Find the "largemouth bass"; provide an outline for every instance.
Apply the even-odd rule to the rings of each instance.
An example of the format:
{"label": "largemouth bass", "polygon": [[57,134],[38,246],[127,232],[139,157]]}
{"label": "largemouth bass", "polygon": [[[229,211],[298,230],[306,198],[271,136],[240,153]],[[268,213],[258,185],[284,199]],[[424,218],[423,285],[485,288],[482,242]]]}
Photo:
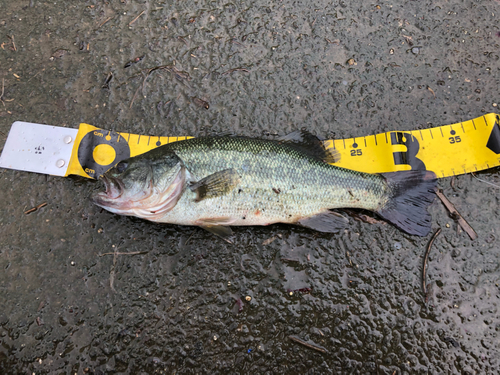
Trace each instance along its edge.
{"label": "largemouth bass", "polygon": [[117,214],[135,216],[155,222],[199,226],[225,238],[231,234],[230,226],[266,225],[279,222],[299,225],[319,231],[334,233],[345,227],[347,220],[332,208],[358,208],[372,211],[409,234],[424,236],[430,231],[431,218],[426,208],[434,201],[436,177],[431,171],[405,171],[381,174],[369,174],[340,168],[330,164],[338,160],[339,154],[334,150],[325,148],[321,141],[309,133],[300,131],[276,140],[257,139],[231,136],[194,138],[165,145],[143,154],[120,162],[101,177],[107,191],[94,194],[92,198],[95,204]]}

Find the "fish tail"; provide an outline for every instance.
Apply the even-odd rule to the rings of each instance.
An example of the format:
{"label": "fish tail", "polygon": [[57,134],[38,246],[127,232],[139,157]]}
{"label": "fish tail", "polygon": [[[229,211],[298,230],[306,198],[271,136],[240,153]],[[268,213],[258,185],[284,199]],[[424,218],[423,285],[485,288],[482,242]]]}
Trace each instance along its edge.
{"label": "fish tail", "polygon": [[425,236],[430,232],[431,226],[431,216],[427,210],[429,206],[434,200],[437,181],[436,175],[431,171],[401,171],[381,174],[386,180],[388,191],[388,198],[377,211],[379,215],[400,229],[412,235]]}

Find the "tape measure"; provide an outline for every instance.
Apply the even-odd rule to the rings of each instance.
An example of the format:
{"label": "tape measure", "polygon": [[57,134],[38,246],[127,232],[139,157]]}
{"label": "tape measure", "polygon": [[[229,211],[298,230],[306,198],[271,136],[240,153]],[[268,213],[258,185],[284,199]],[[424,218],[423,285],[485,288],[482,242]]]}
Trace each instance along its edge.
{"label": "tape measure", "polygon": [[120,161],[146,152],[155,148],[169,143],[187,139],[193,137],[171,137],[147,136],[125,133],[119,133],[100,129],[88,124],[82,123],[79,127],[68,168],[66,172],[66,176],[72,174],[92,178],[97,178]]}
{"label": "tape measure", "polygon": [[[342,158],[335,165],[345,168],[370,173],[381,173],[404,170],[432,170],[440,178],[473,172],[495,167],[500,165],[500,116],[493,112],[472,120],[428,129],[409,131],[394,131],[361,137],[324,141],[327,148],[334,148],[340,152]],[[187,139],[192,137],[175,137],[147,136],[103,130],[88,124],[80,124],[79,130],[22,122],[14,122],[0,158],[0,167],[64,176],[77,175],[89,178],[97,178],[121,160],[138,155],[165,144]]]}

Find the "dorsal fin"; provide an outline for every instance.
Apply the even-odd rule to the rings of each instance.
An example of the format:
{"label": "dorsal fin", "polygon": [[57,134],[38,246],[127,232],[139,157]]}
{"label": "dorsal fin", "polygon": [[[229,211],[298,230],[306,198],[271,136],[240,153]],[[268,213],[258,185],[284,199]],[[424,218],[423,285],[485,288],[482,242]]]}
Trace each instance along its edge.
{"label": "dorsal fin", "polygon": [[324,142],[314,135],[305,130],[298,130],[278,138],[278,142],[287,144],[300,151],[310,156],[331,164],[338,162],[340,159],[340,153],[336,150],[331,148],[329,149],[326,148]]}

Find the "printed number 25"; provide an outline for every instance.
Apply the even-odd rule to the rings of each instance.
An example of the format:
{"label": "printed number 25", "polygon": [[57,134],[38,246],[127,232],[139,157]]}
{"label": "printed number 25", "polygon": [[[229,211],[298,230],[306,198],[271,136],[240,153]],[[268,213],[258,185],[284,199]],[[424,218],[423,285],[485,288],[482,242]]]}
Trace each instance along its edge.
{"label": "printed number 25", "polygon": [[350,151],[350,155],[353,156],[361,156],[362,154],[362,150],[360,149],[354,149]]}
{"label": "printed number 25", "polygon": [[450,137],[449,140],[450,144],[458,143],[462,141],[461,140],[460,136],[453,136],[455,137]]}

